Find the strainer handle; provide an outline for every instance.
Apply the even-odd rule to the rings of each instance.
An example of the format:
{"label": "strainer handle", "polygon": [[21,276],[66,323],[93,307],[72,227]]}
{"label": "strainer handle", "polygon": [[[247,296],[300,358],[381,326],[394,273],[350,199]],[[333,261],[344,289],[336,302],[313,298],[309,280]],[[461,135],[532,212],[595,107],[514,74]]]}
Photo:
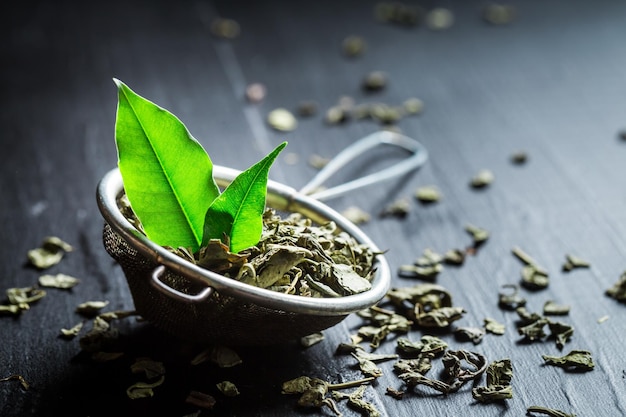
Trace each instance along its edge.
{"label": "strainer handle", "polygon": [[[399,176],[421,167],[428,159],[427,149],[420,143],[413,139],[395,132],[387,131],[380,131],[369,135],[353,143],[338,154],[313,178],[299,192],[320,201],[325,200],[342,195],[350,191]],[[351,161],[367,151],[379,145],[390,145],[402,148],[413,154],[401,162],[382,170],[330,188],[319,191],[315,190],[335,173]]]}
{"label": "strainer handle", "polygon": [[196,303],[205,301],[214,291],[212,287],[208,286],[203,289],[198,293],[193,295],[184,293],[173,288],[165,283],[160,279],[166,270],[165,266],[161,265],[153,270],[151,277],[151,283],[153,287],[161,293],[169,297],[188,303]]}

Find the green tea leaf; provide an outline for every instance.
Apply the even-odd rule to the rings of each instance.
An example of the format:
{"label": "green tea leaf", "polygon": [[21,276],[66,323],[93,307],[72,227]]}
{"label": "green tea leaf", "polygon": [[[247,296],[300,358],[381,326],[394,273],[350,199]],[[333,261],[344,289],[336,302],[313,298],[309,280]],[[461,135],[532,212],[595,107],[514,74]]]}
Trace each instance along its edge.
{"label": "green tea leaf", "polygon": [[141,222],[148,237],[158,245],[176,247],[190,247],[194,251],[198,249],[202,241],[205,214],[209,206],[219,194],[219,190],[213,179],[212,172],[213,166],[209,156],[178,118],[166,110],[136,94],[121,81],[114,79],[118,89],[118,104],[115,133],[119,159],[119,167],[123,180],[125,191],[134,212]]}
{"label": "green tea leaf", "polygon": [[262,232],[263,221],[262,217],[265,206],[266,191],[269,169],[277,156],[288,143],[284,142],[263,159],[237,176],[221,195],[215,199],[206,212],[203,241],[205,245],[210,239],[223,239],[226,234],[230,239],[230,250],[235,253],[258,243]]}

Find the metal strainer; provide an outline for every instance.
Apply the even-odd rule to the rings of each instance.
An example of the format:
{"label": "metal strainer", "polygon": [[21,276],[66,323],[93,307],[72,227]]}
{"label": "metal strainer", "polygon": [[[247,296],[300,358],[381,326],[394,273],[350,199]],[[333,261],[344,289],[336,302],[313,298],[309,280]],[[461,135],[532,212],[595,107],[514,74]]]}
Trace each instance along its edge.
{"label": "metal strainer", "polygon": [[[123,183],[118,169],[113,169],[102,178],[97,189],[98,206],[105,220],[103,238],[106,251],[120,264],[125,275],[138,313],[157,327],[180,338],[201,343],[221,343],[229,345],[266,345],[298,338],[333,326],[343,320],[349,314],[372,306],[384,297],[390,286],[390,270],[384,255],[376,255],[374,267],[376,271],[372,281],[372,288],[366,292],[337,298],[313,298],[280,293],[246,284],[202,268],[183,259],[151,241],[129,223],[117,207],[117,199],[123,192]],[[375,133],[356,142],[340,153],[299,192],[292,188],[274,181],[268,181],[267,205],[280,211],[300,213],[319,223],[332,221],[362,244],[369,245],[375,253],[381,251],[358,227],[320,201],[341,195],[351,190],[404,174],[421,166],[427,159],[426,149],[414,140],[402,135],[385,131]],[[312,192],[335,172],[357,156],[381,144],[397,146],[408,150],[412,155],[403,161],[381,171],[320,192]],[[228,185],[240,171],[214,165],[214,177],[219,186]]]}

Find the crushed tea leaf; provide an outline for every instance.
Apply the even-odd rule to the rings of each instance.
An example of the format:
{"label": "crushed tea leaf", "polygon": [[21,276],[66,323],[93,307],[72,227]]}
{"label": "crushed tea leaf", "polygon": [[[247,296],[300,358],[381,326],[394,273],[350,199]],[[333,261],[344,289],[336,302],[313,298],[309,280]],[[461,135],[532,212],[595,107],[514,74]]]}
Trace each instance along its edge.
{"label": "crushed tea leaf", "polygon": [[69,329],[62,328],[60,331],[62,336],[68,339],[71,339],[77,336],[80,332],[83,327],[84,323],[80,322],[75,325]]}
{"label": "crushed tea leaf", "polygon": [[492,171],[485,169],[479,171],[471,178],[470,182],[470,186],[474,188],[483,188],[488,186],[496,179]]}
{"label": "crushed tea leaf", "polygon": [[229,381],[225,380],[215,385],[221,393],[228,397],[235,397],[239,395],[240,393],[236,385],[233,383]]}
{"label": "crushed tea leaf", "polygon": [[215,406],[216,402],[214,397],[208,394],[197,391],[191,391],[186,398],[185,401],[188,404],[205,409],[211,409]]}
{"label": "crushed tea leaf", "polygon": [[594,365],[591,352],[583,350],[573,350],[562,357],[546,355],[541,355],[547,365],[558,366],[567,370],[584,372],[593,370]]}
{"label": "crushed tea leaf", "polygon": [[132,385],[126,390],[127,396],[131,399],[136,399],[153,397],[154,393],[153,389],[163,384],[166,376],[161,376],[160,379],[155,382],[151,383],[145,382],[138,382]]}
{"label": "crushed tea leaf", "polygon": [[415,198],[423,203],[432,203],[440,201],[442,197],[440,190],[435,186],[430,185],[428,186],[424,186],[420,187],[415,190]]}
{"label": "crushed tea leaf", "polygon": [[89,316],[94,315],[100,312],[100,310],[107,306],[109,303],[109,301],[88,301],[78,305],[75,311],[80,314]]}
{"label": "crushed tea leaf", "polygon": [[20,384],[24,390],[28,390],[30,387],[30,385],[22,375],[14,374],[9,376],[1,378],[0,377],[0,382],[6,382],[10,381],[15,380],[19,381]]}
{"label": "crushed tea leaf", "polygon": [[162,362],[156,361],[150,358],[146,357],[140,357],[135,359],[135,361],[130,368],[132,373],[136,374],[140,373],[144,373],[148,379],[153,379],[165,374],[165,368]]}
{"label": "crushed tea leaf", "polygon": [[492,318],[488,317],[484,319],[484,326],[486,331],[490,333],[498,335],[502,335],[505,334],[506,329],[504,324],[503,324]]}
{"label": "crushed tea leaf", "polygon": [[563,271],[568,272],[576,268],[590,268],[590,263],[576,256],[570,254],[566,254],[566,260],[562,267]]}
{"label": "crushed tea leaf", "polygon": [[356,206],[350,206],[341,212],[342,215],[350,221],[355,224],[361,224],[369,222],[371,218],[370,214]]}
{"label": "crushed tea leaf", "polygon": [[510,399],[513,397],[511,382],[513,375],[512,365],[510,359],[503,359],[490,363],[486,370],[487,376],[486,386],[479,386],[472,389],[472,396],[479,401],[485,403]]}
{"label": "crushed tea leaf", "polygon": [[48,274],[40,276],[38,280],[40,286],[54,288],[64,289],[68,289],[72,288],[77,285],[80,281],[79,279],[62,273],[54,275],[48,275]]}
{"label": "crushed tea leaf", "polygon": [[324,340],[325,336],[322,332],[318,332],[302,337],[300,340],[300,344],[304,347],[309,347],[314,345]]}
{"label": "crushed tea leaf", "polygon": [[576,417],[576,414],[571,414],[555,409],[545,407],[541,406],[531,406],[527,408],[527,414],[535,413],[542,414],[546,415],[550,417]]}
{"label": "crushed tea leaf", "polygon": [[468,340],[476,345],[481,343],[485,334],[485,329],[478,327],[469,327],[458,327],[453,331],[456,337],[461,340]]}
{"label": "crushed tea leaf", "polygon": [[367,91],[373,92],[374,91],[379,91],[385,88],[387,84],[387,74],[381,71],[373,71],[368,73],[364,79],[362,83],[362,88]]}
{"label": "crushed tea leaf", "polygon": [[28,251],[27,257],[32,265],[39,269],[46,269],[59,263],[67,252],[71,252],[73,248],[71,245],[57,237],[52,236],[44,238],[44,239],[40,247]]}
{"label": "crushed tea leaf", "polygon": [[381,213],[381,217],[387,217],[392,216],[402,218],[407,216],[410,211],[410,205],[409,201],[405,198],[400,198],[396,200],[385,206]]}
{"label": "crushed tea leaf", "polygon": [[544,303],[543,310],[543,315],[565,315],[569,314],[571,307],[568,305],[563,304],[559,304],[552,300],[549,300]]}
{"label": "crushed tea leaf", "polygon": [[278,108],[273,110],[268,114],[267,119],[268,124],[273,128],[278,131],[285,132],[294,131],[297,127],[298,123],[296,119],[293,114],[286,109],[282,108]]}
{"label": "crushed tea leaf", "polygon": [[606,295],[616,300],[621,302],[626,303],[626,272],[623,272],[618,281],[610,288],[606,290]]}
{"label": "crushed tea leaf", "polygon": [[359,56],[363,54],[366,50],[367,46],[365,40],[361,37],[356,35],[352,35],[345,38],[342,42],[342,50],[344,55],[351,58]]}

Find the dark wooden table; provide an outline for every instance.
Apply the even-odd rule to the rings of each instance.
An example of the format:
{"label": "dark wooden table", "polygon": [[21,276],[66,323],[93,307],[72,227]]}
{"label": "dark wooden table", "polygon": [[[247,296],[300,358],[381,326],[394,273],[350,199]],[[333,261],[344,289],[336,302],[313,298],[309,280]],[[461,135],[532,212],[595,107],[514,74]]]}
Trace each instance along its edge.
{"label": "dark wooden table", "polygon": [[[352,357],[333,354],[363,322],[355,315],[325,332],[326,340],[305,350],[296,342],[271,347],[236,348],[244,363],[224,370],[209,362],[193,367],[188,363],[203,347],[175,340],[133,317],[116,322],[125,356],[111,362],[95,362],[80,349],[78,339],[63,340],[58,332],[84,319],[74,311],[79,302],[108,299],[106,310],[133,310],[133,302],[121,270],[105,252],[101,240],[103,220],[96,205],[95,192],[99,179],[116,165],[114,126],[117,99],[113,76],[180,117],[218,164],[244,170],[285,139],[290,146],[272,169],[270,178],[301,188],[316,172],[306,161],[311,154],[331,157],[360,137],[381,129],[380,123],[352,119],[338,126],[324,123],[324,112],[345,95],[358,102],[381,102],[396,106],[412,96],[424,100],[424,114],[402,118],[395,126],[425,145],[431,158],[420,172],[329,201],[337,211],[356,205],[373,216],[362,228],[387,253],[395,286],[410,286],[422,281],[397,276],[399,265],[411,263],[426,247],[442,252],[471,242],[463,227],[471,223],[492,232],[486,244],[461,267],[445,267],[436,279],[467,312],[454,326],[480,326],[486,316],[506,324],[505,336],[486,335],[479,345],[456,340],[450,331],[437,333],[453,348],[478,351],[491,360],[510,358],[514,367],[513,398],[503,403],[479,404],[471,397],[471,384],[446,397],[420,386],[397,400],[384,394],[387,387],[406,389],[387,362],[380,365],[385,374],[368,388],[364,397],[388,416],[521,416],[531,404],[551,407],[582,416],[626,416],[625,306],[604,295],[626,269],[626,142],[618,133],[626,128],[626,3],[613,1],[512,1],[517,13],[510,25],[489,25],[481,17],[485,1],[423,1],[425,11],[442,6],[454,12],[454,25],[444,30],[386,24],[374,19],[375,1],[302,2],[272,0],[261,2],[230,1],[128,2],[24,2],[2,12],[1,79],[0,280],[2,289],[34,285],[43,272],[27,266],[26,253],[47,236],[55,234],[76,248],[46,273],[66,273],[82,279],[71,291],[53,289],[19,316],[0,316],[0,378],[21,374],[31,387],[24,389],[16,379],[0,382],[0,416],[187,415],[200,409],[184,402],[190,390],[213,394],[218,404],[200,415],[274,416],[332,414],[297,408],[297,398],[280,394],[281,382],[304,374],[337,383],[361,377]],[[517,314],[498,308],[499,287],[519,283],[522,264],[510,253],[514,245],[524,249],[550,272],[550,287],[540,291],[521,290],[529,310],[540,312],[547,299],[571,305],[571,313],[558,319],[574,326],[576,332],[561,352],[551,340],[524,343],[516,328]],[[128,400],[125,389],[142,378],[130,372],[130,363],[142,355],[164,362],[166,379],[150,399]],[[295,109],[302,100],[315,100],[320,108],[315,116],[299,119],[298,129],[287,133],[275,132],[264,120],[273,108]],[[596,367],[592,372],[574,373],[543,365],[541,354],[560,355],[573,349],[591,350]],[[331,184],[400,161],[400,154],[381,151],[342,171]],[[220,16],[237,20],[242,34],[231,41],[211,35],[211,21]],[[388,87],[377,93],[363,93],[361,79],[374,69],[388,73]],[[349,35],[360,35],[368,42],[365,54],[351,59],[341,55],[341,42]],[[403,197],[410,200],[410,213],[403,219],[377,216],[390,201]],[[423,205],[412,197],[416,187],[433,184],[444,196],[437,204]],[[267,86],[267,97],[257,105],[246,102],[245,87],[254,81]],[[470,178],[483,168],[496,174],[493,184],[479,191],[468,186]],[[567,253],[590,261],[591,268],[561,271]],[[226,399],[214,386],[223,379],[235,382],[242,394]],[[519,149],[528,152],[528,163],[514,166],[509,157]],[[430,331],[416,327],[407,336],[415,340]],[[393,336],[377,352],[395,352]],[[360,415],[343,402],[339,406],[344,415]],[[442,364],[435,359],[433,377]]]}

